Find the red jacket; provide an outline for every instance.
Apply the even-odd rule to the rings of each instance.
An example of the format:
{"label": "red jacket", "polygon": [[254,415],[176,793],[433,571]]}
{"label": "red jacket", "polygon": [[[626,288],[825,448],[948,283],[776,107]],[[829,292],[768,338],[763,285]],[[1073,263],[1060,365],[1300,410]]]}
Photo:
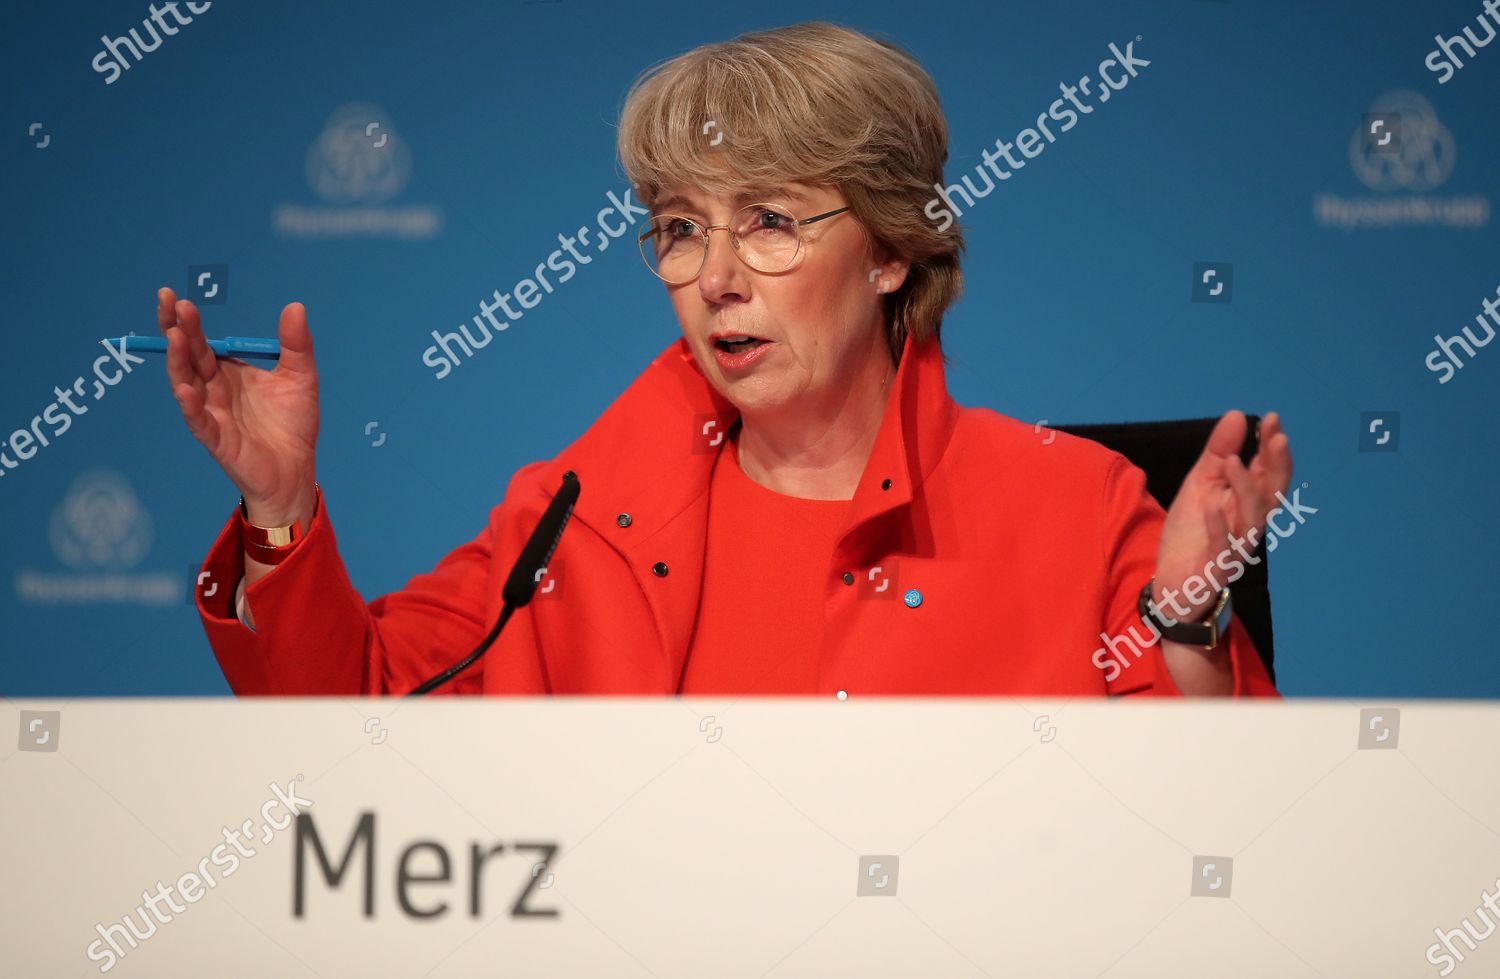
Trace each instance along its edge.
{"label": "red jacket", "polygon": [[[483,533],[395,592],[366,603],[351,584],[338,553],[330,517],[338,496],[327,494],[302,543],[275,571],[246,588],[258,631],[247,630],[224,601],[197,604],[210,642],[231,687],[239,694],[400,694],[467,655],[499,616],[501,585],[567,469],[577,473],[582,491],[535,599],[513,615],[489,652],[443,692],[669,695],[677,689],[698,605],[704,558],[710,469],[738,412],[712,388],[681,338],[668,346],[584,434],[552,460],[530,463],[516,472]],[[1034,428],[988,409],[959,407],[948,395],[939,345],[907,342],[869,462],[856,490],[846,525],[821,580],[787,582],[787,587],[822,589],[827,617],[817,673],[816,695],[1031,695],[1177,694],[1157,644],[1115,657],[1126,666],[1106,668],[1105,640],[1134,632],[1151,640],[1135,611],[1137,593],[1153,572],[1164,511],[1146,492],[1144,474],[1124,457],[1086,439]],[[1228,634],[1236,695],[1279,695],[1237,619]],[[235,519],[230,517],[204,563],[215,581],[238,583],[244,568]]]}

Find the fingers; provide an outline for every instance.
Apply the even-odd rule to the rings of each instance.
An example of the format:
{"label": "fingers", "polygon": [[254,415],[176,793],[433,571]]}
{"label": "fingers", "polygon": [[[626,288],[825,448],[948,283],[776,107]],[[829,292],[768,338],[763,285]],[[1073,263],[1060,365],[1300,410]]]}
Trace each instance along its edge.
{"label": "fingers", "polygon": [[176,313],[173,312],[174,326],[165,331],[168,346],[166,364],[169,382],[175,394],[178,386],[203,387],[204,381],[197,374],[189,360],[189,344],[183,330],[175,326]]}
{"label": "fingers", "polygon": [[175,295],[171,289],[166,287],[160,287],[157,294],[158,302],[157,311],[159,331],[165,336],[172,327],[176,325]]}
{"label": "fingers", "polygon": [[[188,380],[184,370],[188,369],[184,358],[174,355],[173,336],[178,336],[180,342],[180,331],[174,332],[177,322],[176,302],[174,292],[169,287],[159,287],[157,294],[157,313],[159,332],[167,339],[168,347],[166,363],[169,386],[175,390],[177,385]],[[182,348],[179,342],[178,347],[180,353]]]}
{"label": "fingers", "polygon": [[1244,442],[1248,426],[1245,414],[1238,410],[1231,410],[1222,416],[1211,432],[1204,449],[1194,466],[1190,476],[1196,473],[1201,475],[1203,470],[1216,471],[1222,464],[1224,459],[1229,456],[1238,456]]}
{"label": "fingers", "polygon": [[1281,428],[1279,414],[1270,411],[1261,423],[1261,439],[1260,448],[1250,465],[1250,472],[1260,486],[1263,494],[1268,498],[1280,491],[1284,492],[1290,484],[1293,467],[1293,461],[1289,446],[1289,438]]}
{"label": "fingers", "polygon": [[164,287],[158,290],[158,327],[167,339],[167,373],[173,396],[178,402],[188,429],[211,452],[215,452],[219,438],[219,425],[207,407],[207,381],[212,378],[216,363],[207,366],[193,360],[193,333],[212,361],[213,356],[203,337],[196,308],[188,301],[176,301],[171,289]]}
{"label": "fingers", "polygon": [[187,424],[187,428],[200,442],[213,418],[208,412],[201,384],[194,388],[192,384],[173,384],[172,395],[183,410],[183,419]]}
{"label": "fingers", "polygon": [[1242,411],[1235,409],[1227,412],[1222,416],[1211,433],[1204,450],[1220,456],[1238,455],[1244,443],[1248,425],[1246,417]]}
{"label": "fingers", "polygon": [[1284,492],[1290,484],[1293,468],[1293,462],[1289,446],[1289,438],[1283,433],[1279,433],[1272,441],[1264,446],[1252,462],[1251,472],[1267,496],[1273,496],[1279,491]]}
{"label": "fingers", "polygon": [[1228,515],[1232,517],[1231,523],[1239,533],[1253,526],[1258,528],[1263,525],[1268,511],[1268,497],[1238,457],[1233,455],[1226,461],[1225,470],[1233,496],[1228,502]]}
{"label": "fingers", "polygon": [[178,403],[189,429],[197,438],[203,427],[202,419],[206,400],[206,391],[203,380],[196,375],[188,359],[188,343],[183,330],[179,328],[175,297],[171,289],[162,286],[157,293],[158,302],[157,313],[159,330],[167,340],[166,370],[171,391]]}
{"label": "fingers", "polygon": [[186,337],[187,365],[204,380],[211,380],[217,368],[217,362],[202,332],[198,310],[189,300],[175,300],[175,295],[170,288],[160,287],[157,294],[158,300],[157,314],[159,331],[170,340],[174,329]]}
{"label": "fingers", "polygon": [[280,315],[278,323],[278,338],[281,352],[276,371],[297,374],[316,375],[311,335],[307,324],[305,308],[300,301],[286,304]]}
{"label": "fingers", "polygon": [[208,392],[206,383],[188,364],[187,341],[181,329],[174,328],[168,332],[167,370],[173,395],[178,403],[189,431],[213,455],[217,456],[219,439],[219,426],[207,407]]}
{"label": "fingers", "polygon": [[176,305],[178,324],[188,341],[188,357],[194,371],[205,381],[211,380],[218,368],[217,359],[210,347],[201,327],[199,312],[194,304],[187,300],[179,300]]}
{"label": "fingers", "polygon": [[178,384],[173,386],[173,392],[181,407],[189,430],[211,453],[215,452],[219,438],[219,427],[217,421],[206,407],[205,392],[200,380],[197,386],[190,384]]}
{"label": "fingers", "polygon": [[187,342],[180,329],[173,329],[168,334],[168,371],[172,392],[180,407],[188,429],[211,453],[216,451],[219,437],[219,430],[217,422],[207,408],[207,385],[188,365]]}

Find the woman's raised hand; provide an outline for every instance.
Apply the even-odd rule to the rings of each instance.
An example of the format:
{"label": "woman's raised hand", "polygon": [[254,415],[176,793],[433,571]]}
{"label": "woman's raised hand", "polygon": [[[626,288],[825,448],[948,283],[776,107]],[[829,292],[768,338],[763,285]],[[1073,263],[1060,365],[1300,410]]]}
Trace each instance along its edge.
{"label": "woman's raised hand", "polygon": [[281,312],[277,331],[281,350],[278,365],[269,371],[232,359],[219,359],[207,344],[197,308],[188,300],[177,300],[171,288],[158,290],[158,324],[168,343],[167,372],[172,393],[179,405],[188,428],[235,484],[244,498],[250,522],[259,526],[283,526],[299,520],[305,528],[312,517],[315,498],[315,447],[319,424],[317,376],[305,310],[301,303],[289,303]]}

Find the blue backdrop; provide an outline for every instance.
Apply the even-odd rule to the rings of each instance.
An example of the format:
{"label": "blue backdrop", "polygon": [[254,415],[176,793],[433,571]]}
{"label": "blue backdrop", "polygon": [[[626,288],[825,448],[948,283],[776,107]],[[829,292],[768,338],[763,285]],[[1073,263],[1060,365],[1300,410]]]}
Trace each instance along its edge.
{"label": "blue backdrop", "polygon": [[[1319,509],[1272,557],[1278,679],[1287,695],[1500,697],[1500,673],[1489,621],[1494,577],[1498,349],[1477,349],[1461,370],[1429,370],[1435,335],[1458,335],[1500,288],[1500,243],[1489,205],[1500,193],[1500,42],[1439,71],[1427,65],[1436,35],[1483,34],[1480,3],[1031,2],[915,5],[900,1],[621,6],[586,1],[408,4],[213,3],[139,60],[114,70],[101,38],[146,32],[147,3],[19,4],[4,31],[4,288],[9,360],[0,389],[0,445],[17,467],[0,469],[0,693],[28,696],[227,693],[189,600],[192,574],[237,499],[234,488],[186,431],[157,357],[125,374],[94,365],[100,336],[154,332],[155,287],[201,296],[209,335],[271,335],[284,302],[307,304],[321,372],[320,476],[352,579],[368,598],[394,589],[479,531],[513,471],[571,442],[679,330],[663,292],[622,237],[442,380],[422,359],[435,331],[455,331],[495,289],[508,290],[627,186],[614,154],[614,122],[627,84],[646,65],[701,43],[806,19],[829,19],[882,35],[911,50],[936,78],[952,128],[948,182],[974,172],[983,149],[1013,138],[1116,45],[1151,63],[967,213],[966,295],[944,322],[953,396],[1028,421],[1112,421],[1282,411],[1306,502]],[[78,415],[60,407],[39,428],[49,445],[14,439],[78,380]]]}

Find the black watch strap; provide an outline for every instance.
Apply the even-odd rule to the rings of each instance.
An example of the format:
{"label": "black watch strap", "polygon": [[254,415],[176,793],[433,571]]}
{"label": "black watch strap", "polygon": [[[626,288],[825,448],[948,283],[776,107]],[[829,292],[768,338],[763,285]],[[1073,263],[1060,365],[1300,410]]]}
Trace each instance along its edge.
{"label": "black watch strap", "polygon": [[1188,623],[1179,621],[1169,625],[1151,601],[1151,594],[1154,583],[1154,577],[1144,585],[1138,597],[1137,610],[1144,620],[1152,622],[1165,639],[1185,644],[1199,646],[1210,651],[1217,646],[1228,629],[1232,616],[1232,602],[1228,587],[1221,589],[1216,603],[1205,621]]}

